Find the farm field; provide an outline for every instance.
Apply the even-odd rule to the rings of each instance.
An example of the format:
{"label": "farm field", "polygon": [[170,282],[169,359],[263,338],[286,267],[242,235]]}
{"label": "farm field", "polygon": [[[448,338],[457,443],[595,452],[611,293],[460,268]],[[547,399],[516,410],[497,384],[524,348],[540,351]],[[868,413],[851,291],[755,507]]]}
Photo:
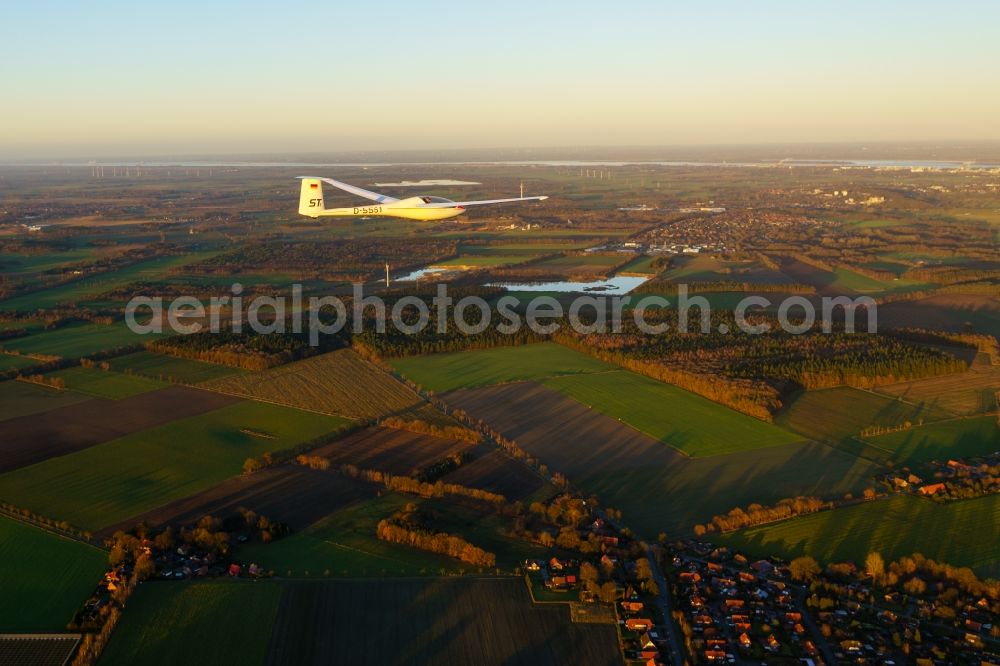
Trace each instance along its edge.
{"label": "farm field", "polygon": [[88,400],[87,396],[66,391],[61,391],[46,387],[19,381],[5,381],[0,383],[0,421],[23,416],[39,413]]}
{"label": "farm field", "polygon": [[126,285],[137,280],[149,280],[165,276],[171,269],[209,257],[210,253],[193,253],[179,256],[170,256],[141,261],[121,269],[73,281],[62,285],[0,301],[0,311],[33,311],[40,308],[52,308],[64,303],[85,301],[112,289]]}
{"label": "farm field", "polygon": [[75,651],[80,638],[78,634],[32,633],[0,634],[0,663],[8,664],[43,665],[59,665],[69,663]]}
{"label": "farm field", "polygon": [[270,582],[255,584],[244,581],[191,582],[156,581],[143,584],[134,594],[99,662],[100,666],[151,663],[189,664],[214,663],[265,664],[271,627],[277,615],[282,589],[280,585]]}
{"label": "farm field", "polygon": [[628,261],[630,256],[622,254],[571,254],[544,260],[530,265],[534,269],[559,273],[569,277],[577,277],[583,279],[594,279],[606,275],[616,267]]}
{"label": "farm field", "polygon": [[139,376],[131,376],[95,368],[87,368],[78,366],[47,374],[48,378],[60,378],[65,381],[66,389],[93,396],[116,400],[164,388],[165,384],[156,380]]}
{"label": "farm field", "polygon": [[995,415],[949,420],[864,439],[869,445],[883,449],[890,453],[892,460],[898,464],[915,464],[934,460],[945,461],[950,458],[976,457],[1000,451],[1000,432]]}
{"label": "farm field", "polygon": [[383,541],[376,538],[376,528],[379,521],[390,516],[409,502],[416,501],[413,497],[391,494],[385,494],[375,499],[358,502],[332,513],[303,530],[269,544],[253,543],[240,547],[239,557],[256,562],[267,570],[284,577],[317,578],[332,576],[421,576],[454,573],[471,568],[457,560],[406,546]]}
{"label": "farm field", "polygon": [[622,267],[618,271],[618,275],[630,275],[630,274],[651,276],[657,274],[658,270],[653,265],[657,258],[646,255],[641,255]]}
{"label": "farm field", "polygon": [[20,338],[6,341],[6,348],[18,351],[22,354],[39,354],[71,358],[78,358],[99,352],[142,343],[157,337],[157,334],[141,335],[134,333],[123,323],[109,325],[89,323],[67,325],[58,329],[41,332]]}
{"label": "farm field", "polygon": [[347,424],[344,420],[267,404],[245,401],[122,437],[76,452],[0,475],[0,499],[93,531],[198,492],[240,472],[245,458],[285,448],[329,434]]}
{"label": "farm field", "polygon": [[479,244],[463,243],[459,245],[459,251],[461,255],[487,255],[491,254],[512,255],[539,255],[560,252],[565,252],[585,249],[588,245],[587,243],[559,242],[515,243],[496,243],[487,245]]}
{"label": "farm field", "polygon": [[853,294],[874,295],[922,288],[926,283],[914,280],[898,279],[885,281],[872,278],[839,265],[830,272],[795,260],[788,259],[781,266],[783,272],[796,282],[812,285],[822,294],[828,295]]}
{"label": "farm field", "polygon": [[617,419],[654,438],[667,444],[692,457],[710,456],[755,448],[762,448],[800,441],[801,437],[779,427],[747,416],[682,389],[624,370],[546,379],[543,384],[600,412]]}
{"label": "farm field", "polygon": [[866,487],[872,485],[872,477],[880,470],[879,466],[869,461],[815,442],[786,445],[705,458],[685,459],[678,465],[651,464],[619,469],[598,469],[581,483],[587,490],[597,494],[603,502],[623,511],[625,521],[648,539],[653,539],[661,532],[680,537],[689,537],[695,524],[707,522],[714,516],[751,503],[772,504],[782,499],[802,495],[837,497],[849,493],[858,494]]}
{"label": "farm field", "polygon": [[49,270],[92,259],[101,252],[97,247],[76,247],[59,252],[32,254],[0,252],[0,267],[7,274],[27,273],[42,273]]}
{"label": "farm field", "polygon": [[0,372],[12,369],[16,369],[23,370],[42,363],[41,362],[26,356],[11,354],[0,354]]}
{"label": "farm field", "polygon": [[244,370],[232,367],[179,358],[147,351],[141,351],[111,359],[109,362],[113,370],[130,374],[166,381],[194,384],[224,377],[241,374]]}
{"label": "farm field", "polygon": [[312,450],[309,454],[326,457],[334,467],[350,463],[362,469],[375,469],[396,474],[411,475],[430,464],[439,461],[449,454],[471,448],[472,444],[408,431],[382,427],[369,427],[357,430]]}
{"label": "farm field", "polygon": [[968,330],[1000,337],[1000,300],[983,296],[943,294],[912,301],[903,301],[881,305],[878,310],[880,326],[916,327],[957,332]]}
{"label": "farm field", "polygon": [[432,516],[431,525],[434,530],[460,535],[472,544],[496,555],[496,567],[510,571],[523,565],[526,559],[543,559],[554,556],[571,558],[577,554],[573,551],[553,552],[553,549],[505,535],[502,530],[510,528],[509,520],[497,516],[492,508],[478,502],[457,498],[427,499],[419,500],[419,509]]}
{"label": "farm field", "polygon": [[0,633],[39,631],[62,631],[101,578],[107,564],[107,554],[98,548],[62,537],[0,515],[0,585],[4,591],[4,603],[0,605]]}
{"label": "farm field", "polygon": [[737,282],[778,284],[793,282],[788,276],[780,272],[769,268],[757,260],[729,261],[716,257],[699,255],[692,257],[682,257],[675,259],[673,268],[662,275],[663,278],[677,283],[696,282]]}
{"label": "farm field", "polygon": [[434,263],[433,266],[440,266],[444,267],[457,266],[490,267],[521,264],[534,258],[534,255],[524,254],[507,255],[495,253],[483,254],[462,255],[458,257]]}
{"label": "farm field", "polygon": [[879,551],[887,561],[917,552],[927,557],[957,566],[968,566],[981,576],[1000,576],[1000,552],[996,548],[1000,535],[1000,495],[992,495],[958,502],[940,503],[907,495],[903,495],[810,515],[717,537],[718,542],[756,554],[775,553],[787,558],[808,554],[823,562],[851,560],[862,564],[868,552]]}
{"label": "farm field", "polygon": [[[0,472],[38,463],[52,457],[66,455],[120,437],[165,424],[180,418],[195,416],[237,402],[237,399],[181,387],[169,387],[161,390],[139,394],[116,401],[102,398],[85,398],[48,404],[53,406],[42,414],[32,413],[4,421],[4,437],[0,442]],[[31,386],[53,394],[78,395],[72,392]],[[2,387],[16,382],[6,382]],[[27,386],[22,381],[15,384]]]}
{"label": "farm field", "polygon": [[864,428],[871,426],[898,426],[907,421],[915,424],[922,420],[928,422],[949,418],[950,414],[933,405],[927,404],[913,404],[872,392],[850,387],[836,387],[804,392],[782,411],[775,420],[779,425],[813,439],[834,443],[859,435]]}
{"label": "farm field", "polygon": [[567,604],[533,604],[521,578],[491,579],[437,578],[422,580],[325,581],[317,583],[295,582],[286,584],[270,645],[269,662],[274,665],[312,663],[358,664],[362,663],[447,665],[457,664],[530,664],[540,666],[563,664],[586,664],[590,666],[610,666],[622,663],[614,626],[571,623]]}
{"label": "farm field", "polygon": [[557,344],[545,342],[527,345],[389,359],[389,363],[400,373],[425,389],[439,393],[464,388],[527,380],[536,380],[555,375],[597,372],[613,369],[610,365]]}
{"label": "farm field", "polygon": [[818,443],[795,443],[702,458],[689,458],[616,420],[544,386],[535,384],[508,385],[453,392],[444,397],[450,404],[483,419],[552,469],[564,474],[578,487],[598,495],[603,505],[622,509],[626,522],[649,540],[663,530],[672,535],[688,535],[695,523],[704,522],[716,514],[750,502],[770,502],[800,494],[841,494],[860,491],[869,484],[877,467],[870,462]]}
{"label": "farm field", "polygon": [[[443,481],[503,494],[510,501],[523,500],[542,488],[545,484],[541,478],[528,468],[525,464],[515,460],[499,449],[486,451],[470,462],[464,464],[444,477]],[[485,449],[491,445],[483,445],[482,449]]]}
{"label": "farm field", "polygon": [[965,415],[995,410],[997,406],[997,392],[1000,388],[1000,365],[991,365],[988,359],[977,358],[966,373],[957,373],[880,387],[876,390],[880,393],[899,397],[911,403],[928,404],[954,414]]}
{"label": "farm field", "polygon": [[262,371],[245,373],[213,380],[200,385],[207,389],[353,419],[370,419],[382,416],[397,415],[423,406],[425,402],[412,391],[350,350],[343,349]]}
{"label": "farm field", "polygon": [[454,664],[537,664],[541,666],[568,663],[608,666],[622,664],[614,626],[572,623],[568,604],[533,604],[521,578],[480,579],[460,578],[430,578],[393,580],[264,581],[254,584],[241,581],[148,583],[135,593],[99,664],[170,663],[310,664],[315,663],[358,664],[362,663],[447,665]]}
{"label": "farm field", "polygon": [[303,529],[326,516],[345,507],[358,500],[373,498],[376,492],[373,485],[354,480],[334,471],[316,470],[294,463],[287,463],[266,468],[251,475],[233,476],[196,494],[174,501],[138,516],[133,516],[118,524],[106,527],[97,533],[98,538],[110,536],[118,529],[129,530],[141,521],[151,526],[173,525],[178,526],[193,525],[206,514],[221,518],[237,515],[240,508],[247,508],[276,522],[282,522],[297,530]]}

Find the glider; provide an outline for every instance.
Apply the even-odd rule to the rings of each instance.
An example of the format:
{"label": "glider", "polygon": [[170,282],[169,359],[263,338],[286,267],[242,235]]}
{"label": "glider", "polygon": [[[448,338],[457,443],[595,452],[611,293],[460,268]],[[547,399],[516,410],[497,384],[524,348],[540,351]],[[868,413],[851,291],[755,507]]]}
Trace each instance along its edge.
{"label": "glider", "polygon": [[[424,221],[442,220],[460,215],[470,206],[529,201],[546,200],[548,196],[539,196],[471,201],[453,201],[445,198],[432,196],[417,196],[399,199],[328,178],[314,177],[298,177],[302,180],[298,213],[311,218],[328,217],[356,217],[382,216]],[[342,190],[366,199],[372,202],[364,205],[339,208],[326,208],[324,203],[323,182]]]}

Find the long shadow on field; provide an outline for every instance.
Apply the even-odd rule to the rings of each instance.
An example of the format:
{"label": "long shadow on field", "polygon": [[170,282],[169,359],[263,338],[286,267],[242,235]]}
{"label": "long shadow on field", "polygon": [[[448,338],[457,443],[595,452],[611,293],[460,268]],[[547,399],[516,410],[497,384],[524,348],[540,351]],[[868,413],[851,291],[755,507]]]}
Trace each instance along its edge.
{"label": "long shadow on field", "polygon": [[657,441],[544,386],[528,383],[459,391],[447,394],[444,399],[474,416],[482,418],[525,450],[584,489],[597,494],[603,504],[623,510],[625,521],[646,538],[655,538],[660,531],[673,535],[688,535],[695,523],[708,521],[712,516],[752,502],[773,503],[781,498],[813,494],[828,497],[858,491],[869,485],[878,466],[869,461],[819,443],[803,442],[701,458],[688,458]]}
{"label": "long shadow on field", "polygon": [[199,415],[241,401],[241,399],[186,387],[173,386],[118,400],[96,398],[45,412],[9,419],[3,422],[3,436],[0,440],[0,473],[37,463],[53,457],[75,452],[113,439],[180,419]]}
{"label": "long shadow on field", "polygon": [[286,587],[272,633],[268,664],[495,664],[525,666],[571,663],[603,665],[620,664],[615,631],[611,626],[575,625],[570,622],[568,608],[563,604],[533,605],[521,579],[430,578],[426,579],[376,579],[289,583]]}

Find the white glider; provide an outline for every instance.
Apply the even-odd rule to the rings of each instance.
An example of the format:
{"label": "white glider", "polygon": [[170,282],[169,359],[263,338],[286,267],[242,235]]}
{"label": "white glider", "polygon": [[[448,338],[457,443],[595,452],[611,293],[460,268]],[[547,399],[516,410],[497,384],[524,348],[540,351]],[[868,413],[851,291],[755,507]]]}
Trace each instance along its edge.
{"label": "white glider", "polygon": [[[299,177],[301,182],[299,214],[310,218],[329,217],[354,217],[383,216],[425,221],[440,220],[460,215],[470,206],[515,202],[545,200],[548,196],[539,196],[458,202],[440,197],[428,196],[416,196],[403,199],[398,199],[328,178],[312,177]],[[325,208],[323,190],[323,182],[345,191],[369,200],[374,203],[359,206],[339,208]]]}

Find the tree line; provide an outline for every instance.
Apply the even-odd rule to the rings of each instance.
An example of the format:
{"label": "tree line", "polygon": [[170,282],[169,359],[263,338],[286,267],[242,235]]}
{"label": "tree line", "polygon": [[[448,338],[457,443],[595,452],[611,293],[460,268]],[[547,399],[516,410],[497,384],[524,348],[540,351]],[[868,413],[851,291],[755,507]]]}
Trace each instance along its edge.
{"label": "tree line", "polygon": [[460,536],[430,530],[414,522],[415,507],[409,504],[406,509],[395,514],[390,518],[381,520],[377,525],[376,534],[379,539],[451,557],[475,566],[491,568],[496,566],[496,555],[474,545]]}

